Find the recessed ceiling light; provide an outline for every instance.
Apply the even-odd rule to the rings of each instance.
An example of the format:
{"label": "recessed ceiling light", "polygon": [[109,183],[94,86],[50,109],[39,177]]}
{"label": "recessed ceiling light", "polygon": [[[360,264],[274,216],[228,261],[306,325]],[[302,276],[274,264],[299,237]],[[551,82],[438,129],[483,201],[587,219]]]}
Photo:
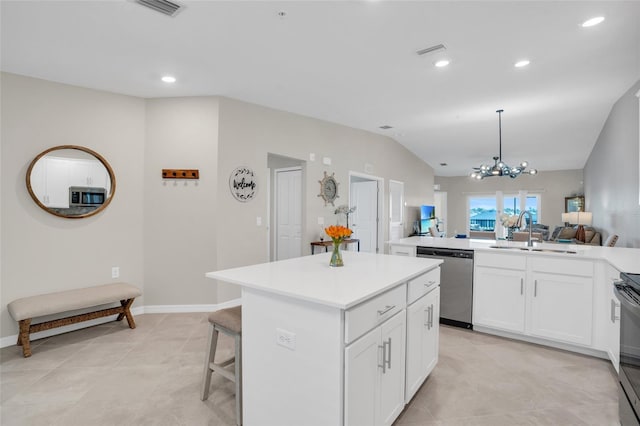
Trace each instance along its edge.
{"label": "recessed ceiling light", "polygon": [[522,60],[515,63],[514,66],[518,68],[524,67],[530,64],[530,61],[528,60]]}
{"label": "recessed ceiling light", "polygon": [[450,61],[448,60],[440,60],[434,63],[435,66],[441,68],[441,67],[445,67],[450,64]]}
{"label": "recessed ceiling light", "polygon": [[161,80],[166,83],[172,83],[176,82],[176,78],[172,76],[167,75],[162,77]]}
{"label": "recessed ceiling light", "polygon": [[599,24],[604,21],[605,18],[603,17],[596,17],[589,19],[582,23],[582,27],[591,27]]}

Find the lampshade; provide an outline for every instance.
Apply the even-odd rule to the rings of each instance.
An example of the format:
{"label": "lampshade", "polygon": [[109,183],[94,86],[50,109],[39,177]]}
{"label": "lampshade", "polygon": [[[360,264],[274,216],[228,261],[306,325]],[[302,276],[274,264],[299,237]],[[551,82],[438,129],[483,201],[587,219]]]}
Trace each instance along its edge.
{"label": "lampshade", "polygon": [[577,224],[578,222],[578,212],[572,212],[568,213],[565,213],[561,216],[563,216],[563,221],[567,222],[570,224]]}
{"label": "lampshade", "polygon": [[577,212],[577,220],[575,223],[579,225],[586,225],[588,226],[592,225],[592,213],[590,212]]}

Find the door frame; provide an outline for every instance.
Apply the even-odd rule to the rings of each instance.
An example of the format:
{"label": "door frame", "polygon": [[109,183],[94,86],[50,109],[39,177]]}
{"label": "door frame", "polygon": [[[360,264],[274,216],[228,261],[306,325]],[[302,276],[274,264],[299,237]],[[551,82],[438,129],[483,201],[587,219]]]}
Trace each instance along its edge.
{"label": "door frame", "polygon": [[400,235],[404,235],[405,223],[405,199],[404,182],[396,180],[390,179],[388,184],[389,202],[389,208],[388,221],[389,227],[388,231],[389,239],[391,239],[391,229],[394,223],[397,223],[392,221],[392,211],[393,207],[391,203],[393,196],[392,198],[391,188],[392,184],[397,184],[401,186],[402,192],[401,190],[400,211],[400,216],[401,216],[399,224],[402,230]]}
{"label": "door frame", "polygon": [[385,234],[384,225],[386,216],[384,206],[385,193],[384,190],[384,178],[377,176],[367,174],[353,171],[349,171],[348,174],[349,178],[348,199],[348,204],[351,208],[351,186],[353,177],[370,181],[376,181],[378,189],[377,216],[377,226],[376,253],[384,253],[384,238]]}
{"label": "door frame", "polygon": [[[304,194],[303,187],[304,183],[303,178],[303,167],[301,166],[296,166],[277,168],[273,169],[274,183],[273,211],[274,217],[273,248],[274,250],[273,255],[275,260],[277,260],[278,250],[278,187],[279,183],[278,176],[278,172],[300,171],[301,177],[300,205],[301,217],[301,236],[304,235],[304,212],[303,210],[304,202],[303,198]],[[302,245],[303,238],[301,238],[300,249],[301,257],[303,254],[303,243]]]}

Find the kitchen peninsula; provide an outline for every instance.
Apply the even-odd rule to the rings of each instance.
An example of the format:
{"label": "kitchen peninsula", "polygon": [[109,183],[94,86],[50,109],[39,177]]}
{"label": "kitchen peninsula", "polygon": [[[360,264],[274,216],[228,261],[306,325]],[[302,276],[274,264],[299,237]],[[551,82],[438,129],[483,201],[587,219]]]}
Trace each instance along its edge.
{"label": "kitchen peninsula", "polygon": [[[420,256],[420,247],[430,247],[474,251],[472,324],[475,330],[610,359],[617,371],[619,361],[620,303],[613,291],[613,282],[619,280],[621,272],[640,273],[640,249],[552,243],[535,243],[533,247],[527,247],[525,242],[423,237],[410,237],[389,242],[389,253],[402,256]],[[442,282],[442,305],[446,304],[445,296],[448,285],[444,276]]]}
{"label": "kitchen peninsula", "polygon": [[438,348],[439,265],[441,261],[408,257],[352,252],[343,253],[345,267],[329,268],[330,253],[207,273],[207,277],[242,286],[243,419],[245,425],[348,425],[352,424],[391,425],[436,364]]}

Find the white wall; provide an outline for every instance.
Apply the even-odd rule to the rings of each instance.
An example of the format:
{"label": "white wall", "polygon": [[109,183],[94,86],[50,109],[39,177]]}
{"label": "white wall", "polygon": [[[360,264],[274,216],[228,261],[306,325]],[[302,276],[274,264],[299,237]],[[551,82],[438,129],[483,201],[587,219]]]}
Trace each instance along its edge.
{"label": "white wall", "polygon": [[[146,117],[145,172],[144,256],[145,305],[208,305],[217,303],[216,286],[212,280],[205,278],[204,273],[216,269],[217,248],[216,241],[219,222],[219,210],[217,202],[218,99],[213,97],[194,97],[147,100]],[[199,169],[199,180],[180,180],[162,179],[161,172],[164,168],[183,169]]]}
{"label": "white wall", "polygon": [[[142,287],[144,295],[135,305],[211,305],[239,297],[239,288],[203,278],[206,271],[267,261],[267,161],[269,153],[306,161],[305,206],[304,254],[309,254],[308,242],[318,237],[317,217],[324,216],[326,224],[335,223],[334,206],[325,206],[318,194],[323,171],[334,172],[341,185],[336,205],[348,203],[348,171],[365,172],[365,163],[373,167],[371,174],[385,178],[385,187],[389,179],[404,181],[408,206],[433,202],[433,170],[391,138],[226,98],[202,97],[145,100],[3,73],[0,79],[2,93],[1,199],[0,302],[2,307],[0,337],[17,334],[17,327],[6,311],[6,304],[19,297],[111,282],[111,266],[120,266],[121,279]],[[117,187],[114,199],[105,211],[90,218],[75,220],[59,218],[40,209],[30,198],[25,185],[25,174],[30,161],[44,149],[63,144],[83,145],[104,155],[116,174]],[[241,204],[231,196],[228,185],[230,171],[241,165],[252,167],[258,175],[259,189],[255,200]],[[169,181],[161,179],[162,168],[199,168],[200,181]],[[332,158],[332,166],[322,165],[324,155]],[[308,161],[311,152],[316,153],[316,162]],[[258,215],[263,219],[262,226],[255,225]],[[388,232],[386,209],[383,229]]]}
{"label": "white wall", "polygon": [[603,232],[603,241],[611,234],[619,235],[617,246],[640,248],[640,207],[638,203],[639,183],[639,102],[635,95],[640,89],[640,81],[634,84],[613,106],[587,162],[584,170],[586,210],[593,212],[593,225]]}
{"label": "white wall", "polygon": [[493,194],[497,191],[516,193],[520,190],[526,190],[532,193],[540,192],[542,196],[542,202],[539,222],[549,226],[551,233],[555,225],[562,225],[561,215],[564,211],[564,197],[581,194],[583,193],[582,170],[567,170],[565,171],[553,171],[539,172],[536,176],[524,175],[514,179],[505,177],[487,178],[479,181],[466,176],[462,177],[436,177],[435,182],[440,185],[440,191],[447,191],[447,198],[448,222],[447,227],[449,236],[453,235],[457,229],[458,233],[466,233],[467,196],[471,195]]}
{"label": "white wall", "polygon": [[[324,201],[318,197],[319,183],[324,171],[335,174],[339,187],[336,205],[348,203],[348,171],[365,172],[365,163],[373,166],[371,174],[385,178],[385,187],[382,192],[386,195],[388,179],[393,179],[405,182],[405,197],[408,205],[418,205],[433,201],[433,170],[403,147],[387,137],[319,120],[225,98],[220,99],[219,140],[219,219],[226,225],[218,230],[218,268],[226,268],[267,261],[267,234],[266,221],[268,205],[266,186],[267,182],[267,161],[269,153],[306,161],[306,183],[303,191],[306,195],[303,221],[307,224],[303,228],[303,254],[310,254],[309,242],[318,238],[317,217],[323,216],[326,224],[335,223],[334,206],[324,206]],[[248,203],[240,203],[231,196],[228,186],[230,172],[241,164],[250,167],[257,173],[258,187],[256,198]],[[238,297],[239,291],[236,286],[221,284],[218,293],[218,300],[223,301]],[[331,157],[332,166],[325,166],[322,162],[322,157]],[[388,213],[387,207],[383,219],[386,240]],[[263,219],[262,226],[255,225],[257,216]],[[315,153],[316,161],[310,161],[309,153]]]}
{"label": "white wall", "polygon": [[[37,294],[111,282],[111,266],[120,266],[121,281],[127,281],[143,288],[143,184],[145,103],[142,99],[85,89],[6,73],[0,75],[1,97],[1,178],[2,200],[1,223],[2,235],[0,293],[1,337],[16,334],[18,328],[6,310],[6,304],[17,298]],[[99,153],[109,162],[115,173],[117,186],[113,201],[103,212],[85,219],[65,219],[49,214],[38,207],[28,194],[25,182],[26,171],[32,159],[45,149],[62,144],[82,145]],[[134,306],[140,305],[144,300],[138,300]]]}

